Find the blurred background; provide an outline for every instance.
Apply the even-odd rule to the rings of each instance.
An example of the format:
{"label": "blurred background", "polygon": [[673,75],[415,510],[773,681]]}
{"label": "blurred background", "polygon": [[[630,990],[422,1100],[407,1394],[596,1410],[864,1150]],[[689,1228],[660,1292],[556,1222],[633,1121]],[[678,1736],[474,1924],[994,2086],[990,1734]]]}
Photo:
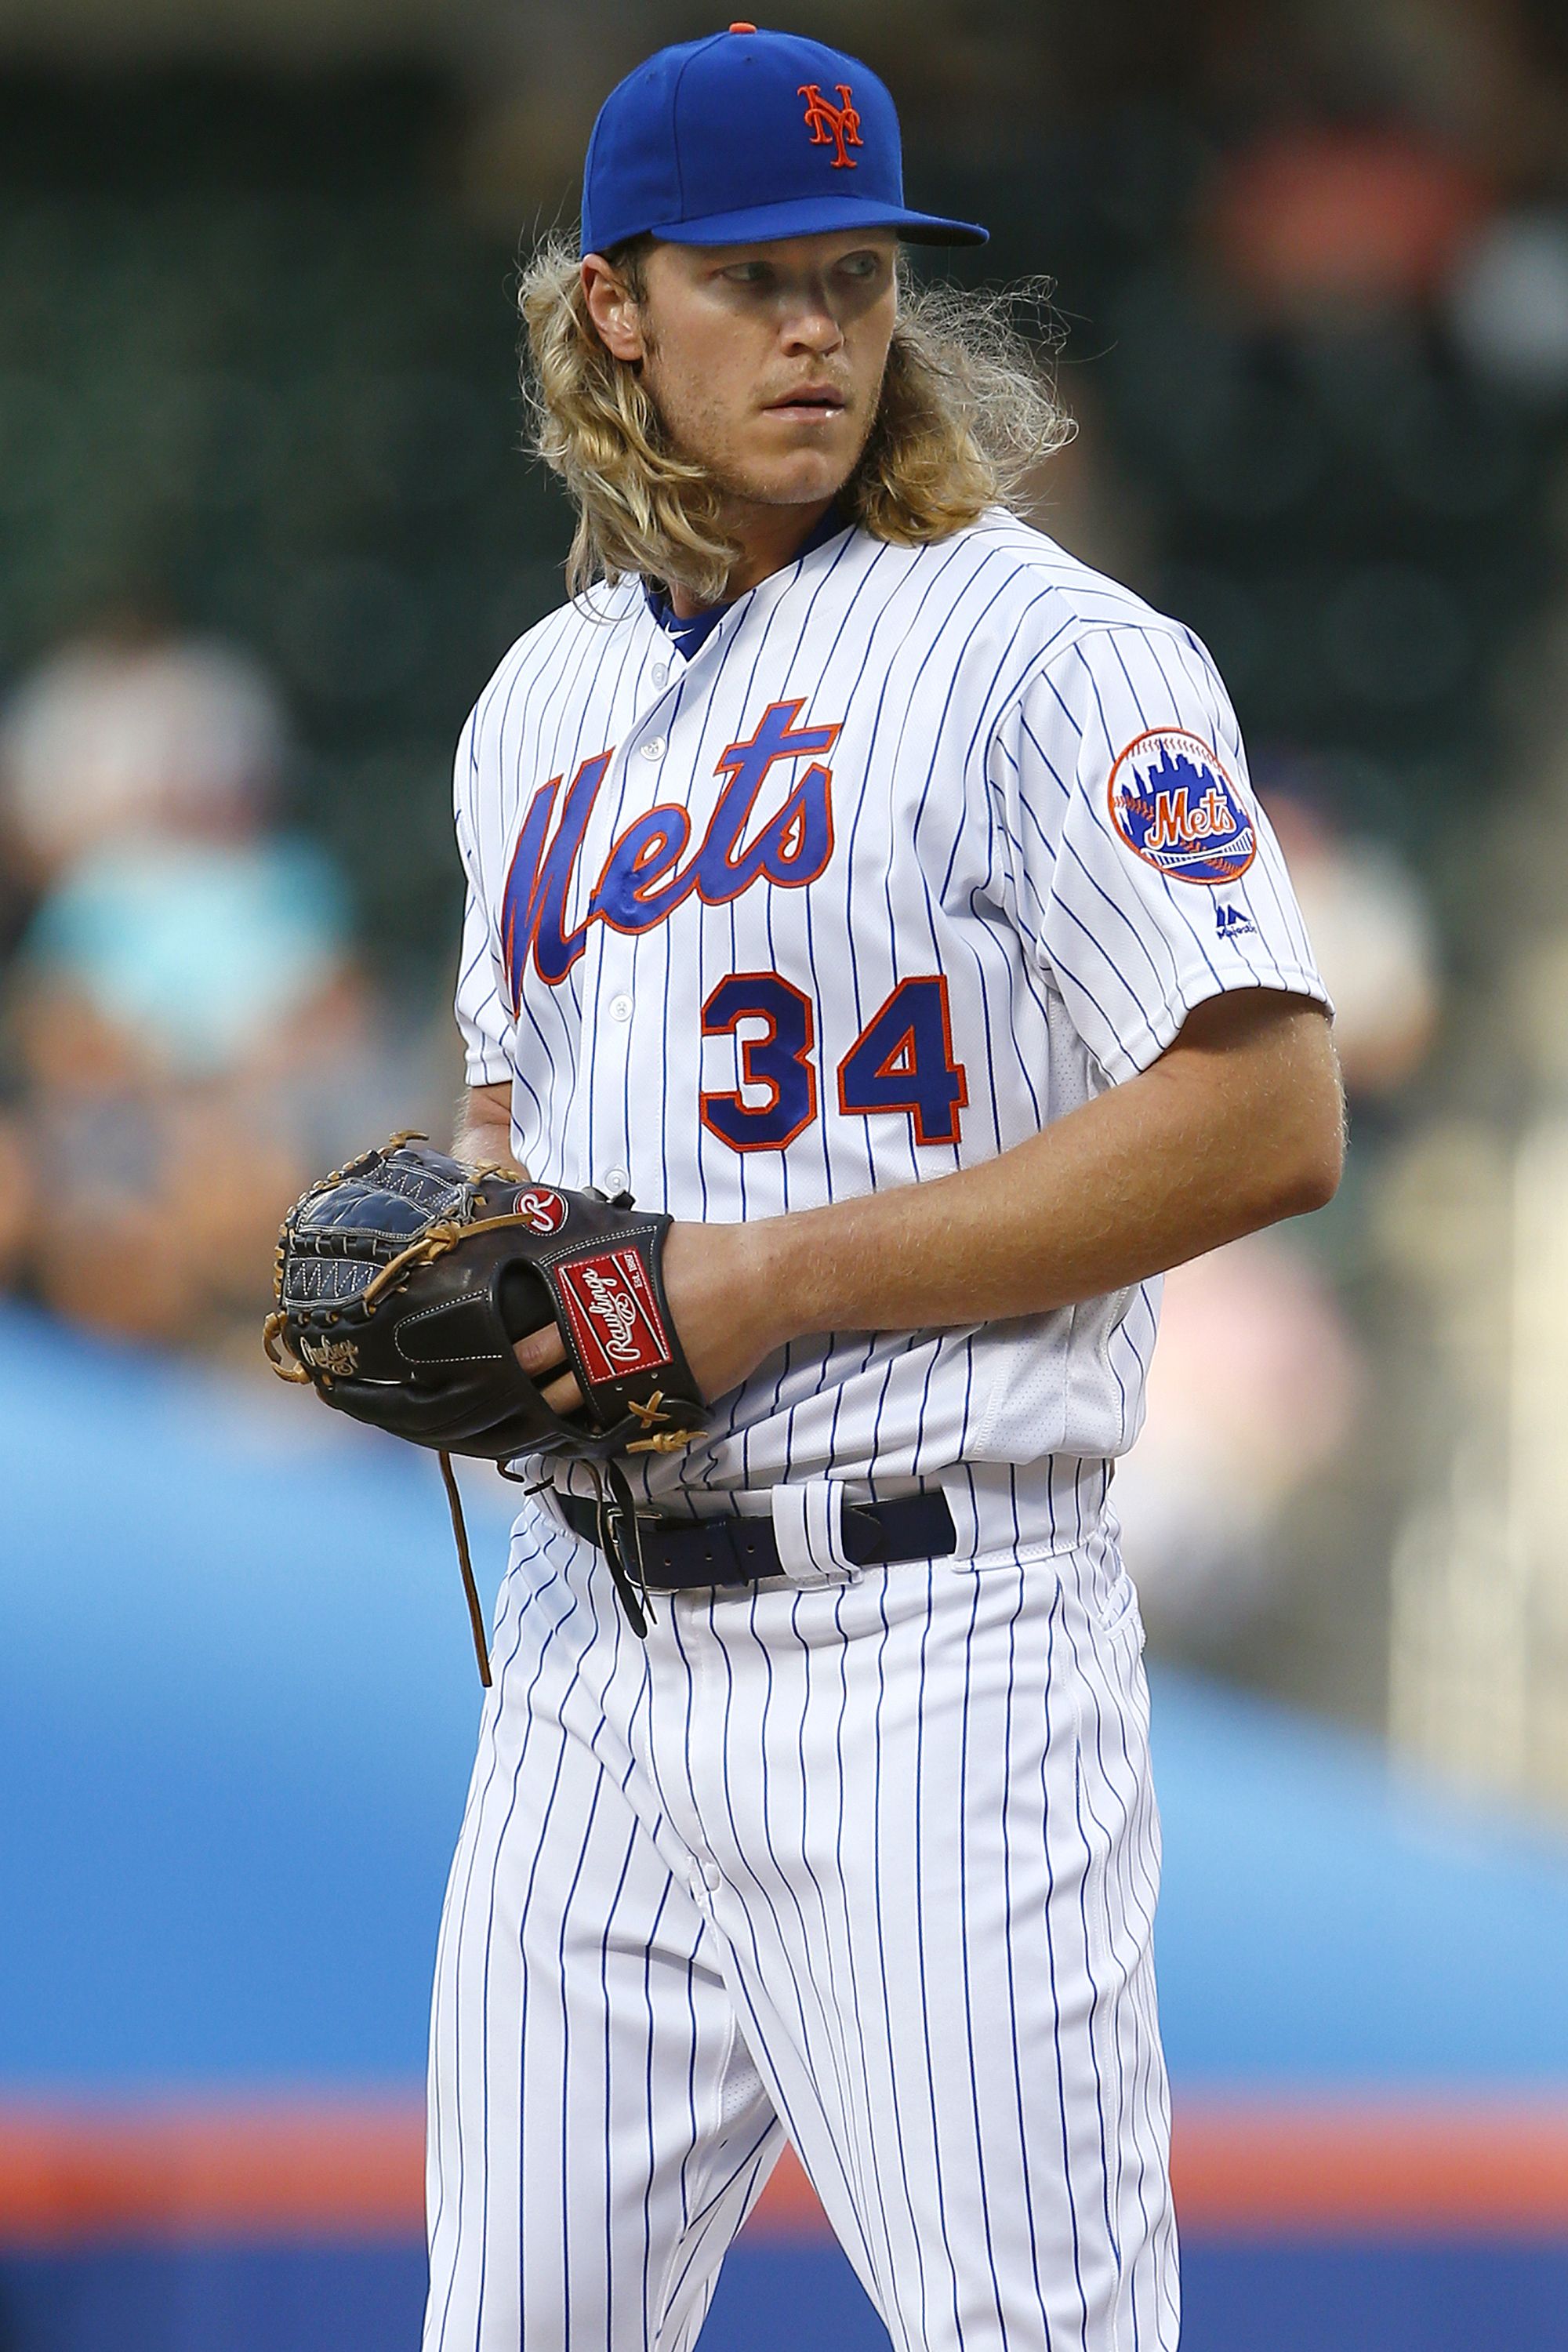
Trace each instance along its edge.
{"label": "blurred background", "polygon": [[[417,2107],[425,1982],[476,1713],[440,1503],[422,1460],[313,1421],[268,1379],[256,1346],[278,1215],[309,1177],[393,1127],[447,1128],[461,1074],[448,1004],[460,901],[447,807],[452,742],[500,654],[560,598],[567,511],[520,450],[514,275],[533,236],[574,220],[582,148],[598,100],[650,47],[718,26],[670,0],[0,0],[0,2350],[414,2345],[417,2337]],[[1559,0],[844,1],[770,19],[863,54],[900,100],[912,200],[994,226],[968,278],[1051,278],[1047,331],[1078,436],[1035,485],[1041,527],[1197,628],[1228,681],[1338,1008],[1352,1150],[1332,1209],[1173,1276],[1145,1436],[1117,1486],[1150,1629],[1170,1864],[1162,1943],[1196,2348],[1568,2341],[1568,20]],[[789,2178],[736,2254],[704,2346],[786,2343],[774,2275],[804,2263],[820,2344],[881,2341]],[[472,1492],[491,1582],[504,1545],[500,1488]]]}

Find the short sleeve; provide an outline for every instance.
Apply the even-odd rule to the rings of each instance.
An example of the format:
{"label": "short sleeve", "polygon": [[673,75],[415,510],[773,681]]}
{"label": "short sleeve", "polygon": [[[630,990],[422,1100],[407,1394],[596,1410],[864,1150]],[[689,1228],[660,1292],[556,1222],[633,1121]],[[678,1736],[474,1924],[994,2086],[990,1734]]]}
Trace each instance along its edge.
{"label": "short sleeve", "polygon": [[458,744],[455,771],[456,837],[466,877],[466,899],[455,1001],[456,1018],[464,1041],[467,1081],[471,1087],[508,1082],[514,1074],[514,1023],[502,992],[497,930],[484,896],[482,872],[469,801],[474,761],[474,723],[471,719]]}
{"label": "short sleeve", "polygon": [[1227,990],[1269,987],[1328,1003],[1278,844],[1250,788],[1238,726],[1225,689],[1204,648],[1187,633],[1158,621],[1092,628],[1045,665],[1005,714],[991,738],[988,770],[1021,928],[1053,980],[1079,1034],[1109,1077],[1119,1082],[1146,1068],[1172,1044],[1193,1007]]}

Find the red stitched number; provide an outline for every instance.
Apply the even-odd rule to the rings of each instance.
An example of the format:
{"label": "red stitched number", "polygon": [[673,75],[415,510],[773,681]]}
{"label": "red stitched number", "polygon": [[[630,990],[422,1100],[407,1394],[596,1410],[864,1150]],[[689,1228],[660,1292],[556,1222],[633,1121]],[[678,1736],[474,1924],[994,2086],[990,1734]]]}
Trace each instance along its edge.
{"label": "red stitched number", "polygon": [[[817,1116],[812,1003],[803,992],[773,972],[732,973],[714,989],[702,1008],[704,1035],[738,1034],[742,1022],[763,1022],[763,1034],[739,1037],[742,1086],[765,1091],[764,1100],[750,1100],[738,1089],[704,1092],[699,1107],[702,1123],[737,1151],[785,1149]],[[867,1117],[900,1112],[911,1117],[920,1145],[958,1142],[960,1113],[969,1101],[964,1068],[953,1059],[945,977],[931,974],[901,981],[862,1031],[837,1070],[837,1100],[845,1115]]]}
{"label": "red stitched number", "polygon": [[915,977],[900,982],[869,1022],[837,1068],[838,1108],[848,1115],[868,1116],[900,1111],[911,1116],[919,1144],[954,1143],[959,1139],[959,1114],[968,1102],[965,1071],[953,1058],[946,981],[942,975]]}

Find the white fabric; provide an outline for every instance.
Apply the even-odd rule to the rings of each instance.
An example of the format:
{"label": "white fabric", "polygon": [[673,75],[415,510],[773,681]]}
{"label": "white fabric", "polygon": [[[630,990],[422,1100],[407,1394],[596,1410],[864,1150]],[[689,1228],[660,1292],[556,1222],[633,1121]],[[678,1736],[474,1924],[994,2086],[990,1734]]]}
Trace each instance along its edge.
{"label": "white fabric", "polygon": [[[631,583],[552,614],[507,655],[464,732],[456,773],[458,828],[471,891],[457,1006],[475,1083],[512,1076],[513,1145],[538,1181],[632,1188],[640,1203],[706,1222],[763,1216],[941,1174],[989,1158],[1152,1062],[1205,995],[1258,985],[1323,994],[1276,845],[1250,800],[1237,723],[1211,663],[1189,632],[1002,512],[934,547],[899,550],[848,530],[741,597],[687,663]],[[645,1496],[670,1510],[786,1477],[905,1486],[971,1465],[1026,1465],[1064,1531],[1099,1516],[1110,1461],[1136,1435],[1159,1299],[1156,1282],[1066,1311],[943,1332],[837,1333],[782,1349],[720,1408],[705,1443],[639,1472]],[[1255,821],[1259,847],[1246,875],[1226,888],[1165,877],[1119,838],[1107,802],[1111,768],[1133,740],[1172,728],[1209,745]],[[927,1014],[926,1062],[944,1009],[965,1100],[921,1123],[908,1109],[844,1108],[846,1060],[901,983]],[[771,764],[725,861],[697,862],[735,771],[721,764],[782,705],[793,736],[830,740]],[[769,1129],[766,1014],[721,1019],[752,1000],[807,1034]],[[810,821],[827,800],[831,851],[807,885]],[[775,820],[772,877],[737,883]],[[628,878],[626,835],[648,861]]]}
{"label": "white fabric", "polygon": [[780,1481],[771,1490],[773,1529],[784,1572],[791,1581],[801,1586],[840,1584],[858,1580],[861,1571],[844,1550],[842,1533],[843,1484],[837,1481]]}
{"label": "white fabric", "polygon": [[[1068,1310],[946,1332],[836,1333],[785,1348],[717,1409],[704,1443],[638,1467],[643,1500],[678,1517],[771,1504],[789,1584],[661,1601],[646,1646],[626,1629],[601,1560],[539,1502],[524,1514],[495,1633],[498,1670],[443,1925],[431,2053],[432,2352],[683,2352],[695,2341],[721,2258],[788,2131],[900,2352],[1172,2352],[1177,2335],[1165,2095],[1149,1953],[1158,1864],[1138,1614],[1106,1504],[1113,1460],[1137,1433],[1159,1297],[1153,1283]],[[508,655],[464,731],[455,784],[468,900],[457,1006],[476,1084],[511,1078],[513,1149],[539,1181],[632,1189],[641,1203],[706,1223],[767,1216],[977,1165],[1148,1066],[1203,999],[1234,987],[1322,992],[1275,845],[1251,799],[1235,717],[1195,639],[1000,512],[935,547],[897,550],[847,530],[740,598],[687,662],[631,584],[552,614]],[[924,1486],[947,1495],[959,1542],[952,1559],[845,1571],[837,1506]],[[1205,841],[1241,849],[1205,881]]]}
{"label": "white fabric", "polygon": [[1158,1863],[1138,1612],[1113,1547],[1102,1534],[1054,1559],[872,1567],[853,1586],[662,1600],[646,1648],[628,1632],[596,1555],[537,1504],[521,1520],[494,1633],[495,1675],[440,1936],[430,2079],[432,2284],[426,2352],[689,2352],[726,2247],[789,2135],[899,2352],[1173,2352],[1178,2331],[1166,2086],[1155,2018],[1150,1943]]}

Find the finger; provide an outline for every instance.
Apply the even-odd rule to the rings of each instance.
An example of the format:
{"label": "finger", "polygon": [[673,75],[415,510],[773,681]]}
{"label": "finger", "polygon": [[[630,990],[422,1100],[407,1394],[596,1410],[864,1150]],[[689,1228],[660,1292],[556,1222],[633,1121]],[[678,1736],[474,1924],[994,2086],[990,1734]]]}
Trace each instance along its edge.
{"label": "finger", "polygon": [[520,1366],[530,1377],[537,1380],[539,1376],[567,1361],[565,1344],[557,1327],[552,1323],[526,1335],[514,1343],[514,1354]]}
{"label": "finger", "polygon": [[574,1377],[568,1377],[553,1381],[541,1391],[544,1403],[559,1415],[566,1415],[579,1409],[584,1403],[583,1394]]}

